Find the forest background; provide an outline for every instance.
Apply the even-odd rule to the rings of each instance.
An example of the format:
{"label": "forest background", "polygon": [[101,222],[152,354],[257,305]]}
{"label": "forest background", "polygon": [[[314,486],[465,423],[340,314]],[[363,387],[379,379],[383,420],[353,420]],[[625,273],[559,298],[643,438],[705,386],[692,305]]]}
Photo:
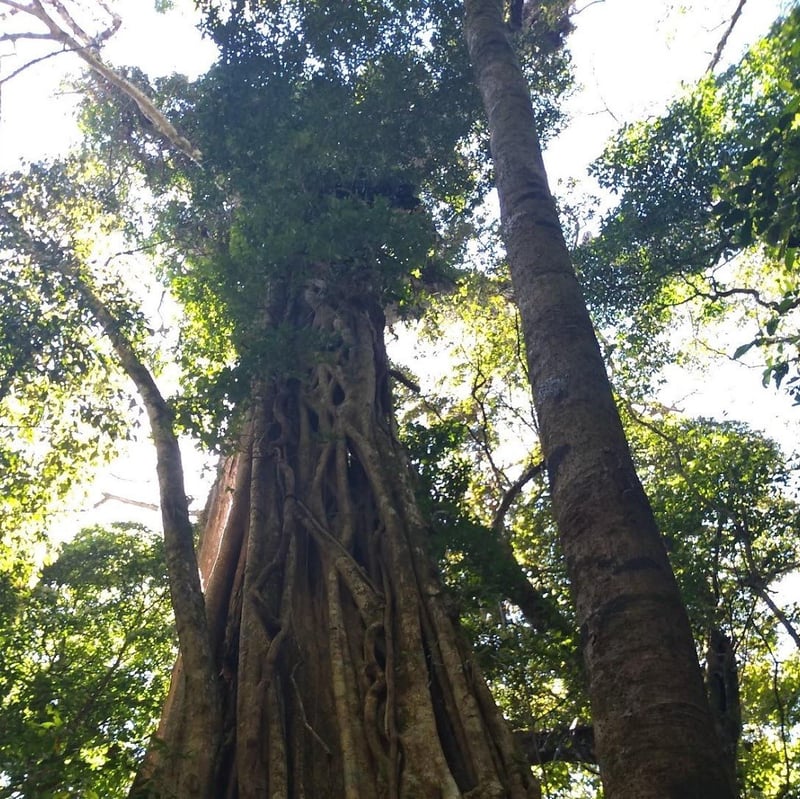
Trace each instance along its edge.
{"label": "forest background", "polygon": [[[628,409],[631,437],[673,555],[698,634],[701,656],[712,634],[726,638],[742,690],[738,776],[745,795],[792,796],[795,790],[799,676],[795,643],[797,607],[786,592],[772,596],[783,578],[797,569],[793,445],[784,421],[768,430],[783,448],[734,423],[698,421],[674,412],[698,408],[658,390],[662,374],[676,375],[670,362],[699,363],[699,352],[714,349],[726,356],[761,338],[737,359],[748,358],[755,375],[736,373],[734,393],[750,381],[763,419],[747,419],[762,430],[779,414],[765,413],[760,377],[766,368],[767,384],[783,383],[769,394],[785,408],[791,404],[792,357],[775,357],[765,339],[790,326],[795,293],[789,277],[767,273],[775,283],[771,305],[750,308],[728,301],[725,288],[704,307],[704,291],[691,298],[674,294],[675,305],[689,310],[670,317],[667,329],[686,329],[700,338],[659,338],[664,286],[652,279],[640,313],[621,308],[636,324],[628,327],[597,299],[595,312],[607,321],[605,347],[623,406]],[[555,639],[535,635],[534,626],[499,586],[509,578],[477,540],[500,525],[527,573],[569,618],[569,598],[546,518],[546,489],[535,469],[535,425],[525,394],[524,369],[514,357],[516,330],[501,270],[495,273],[496,250],[471,250],[472,259],[484,259],[495,289],[456,281],[456,301],[437,284],[414,331],[424,333],[421,354],[397,365],[406,418],[406,440],[444,532],[455,524],[456,538],[437,543],[446,578],[465,606],[464,622],[482,653],[497,698],[543,762],[544,791],[549,795],[593,796],[598,787],[587,732],[591,726],[577,672],[571,673],[568,641],[554,624]],[[11,575],[3,634],[18,657],[4,660],[7,711],[17,719],[3,744],[2,769],[8,795],[35,795],[43,771],[54,784],[85,785],[86,795],[112,795],[123,788],[162,696],[164,681],[153,676],[173,657],[157,543],[141,531],[98,529],[80,534],[45,568],[37,584],[26,551],[64,522],[55,505],[88,467],[114,450],[79,431],[86,459],[68,465],[72,431],[61,441],[55,476],[42,471],[42,493],[31,476],[47,456],[38,437],[42,425],[32,425],[29,439],[16,455],[19,474],[8,468],[6,497],[19,500],[6,517],[15,521],[12,552],[4,561]],[[593,248],[624,247],[626,233],[608,229],[607,200],[598,206],[579,189],[566,186],[560,201],[572,243],[584,246],[584,273],[591,275]],[[664,134],[652,120],[629,129],[606,158],[606,182],[621,194],[637,185],[635,173]],[[791,277],[792,225],[783,240],[746,242],[735,250],[764,247],[744,269],[751,281],[740,294],[752,298],[767,282],[759,268],[774,262],[774,247]],[[575,16],[567,44],[578,49],[583,20],[604,12],[602,3]],[[446,382],[423,366],[445,353],[455,361]],[[559,145],[572,155],[577,146],[567,130],[549,149],[556,162]],[[7,429],[19,430],[26,409],[12,404]],[[132,638],[125,630],[152,611],[154,618]],[[101,431],[107,422],[82,412],[82,421]],[[119,420],[104,431],[116,439],[127,424]],[[4,86],[4,117],[7,111],[13,81]],[[739,411],[722,408],[718,415],[738,419]],[[528,441],[523,455],[507,441]],[[688,82],[703,72],[702,66],[685,76]],[[754,332],[742,336],[744,318]],[[720,542],[732,530],[729,550]],[[720,347],[720,330],[731,339]],[[24,497],[22,481],[34,492]],[[523,531],[538,530],[533,541]],[[686,123],[675,113],[672,124]]]}

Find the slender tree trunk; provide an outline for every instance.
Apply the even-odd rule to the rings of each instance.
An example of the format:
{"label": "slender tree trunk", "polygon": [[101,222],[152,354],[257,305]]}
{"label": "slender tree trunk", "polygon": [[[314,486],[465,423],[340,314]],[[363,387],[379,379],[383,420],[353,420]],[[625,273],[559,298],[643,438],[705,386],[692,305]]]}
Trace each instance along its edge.
{"label": "slender tree trunk", "polygon": [[[201,556],[208,618],[224,694],[223,741],[216,767],[217,797],[332,797],[344,799],[454,797],[528,799],[539,791],[460,635],[426,551],[426,528],[413,496],[409,468],[395,436],[381,312],[366,286],[353,286],[320,266],[305,290],[277,304],[269,323],[309,330],[331,346],[291,377],[262,380],[255,388],[239,451],[227,462],[209,506]],[[158,733],[132,795],[167,797],[180,777],[181,759],[169,759],[172,743],[184,734],[185,709],[196,700],[183,689],[179,667]]]}
{"label": "slender tree trunk", "polygon": [[466,0],[465,34],[487,114],[507,253],[526,342],[529,371],[551,487],[553,506],[576,602],[587,669],[597,754],[607,799],[725,799],[732,796],[713,725],[686,613],[647,499],[636,475],[589,316],[570,260],[544,170],[528,89],[504,29],[501,0]]}
{"label": "slender tree trunk", "polygon": [[172,416],[149,371],[139,359],[131,346],[120,334],[115,320],[88,286],[82,285],[82,294],[111,341],[126,372],[136,385],[147,411],[156,452],[161,511],[170,593],[182,661],[181,683],[196,699],[187,709],[187,723],[174,750],[180,753],[182,766],[175,784],[175,793],[183,799],[203,799],[214,795],[208,784],[213,780],[213,757],[207,756],[218,749],[222,717],[219,692],[212,657],[204,599],[202,595],[184,481],[179,444],[172,427]]}
{"label": "slender tree trunk", "polygon": [[739,690],[738,666],[732,641],[719,628],[713,627],[709,631],[706,658],[706,683],[712,715],[722,746],[725,765],[731,785],[736,792],[738,782],[737,775],[738,743],[742,730],[741,708]]}

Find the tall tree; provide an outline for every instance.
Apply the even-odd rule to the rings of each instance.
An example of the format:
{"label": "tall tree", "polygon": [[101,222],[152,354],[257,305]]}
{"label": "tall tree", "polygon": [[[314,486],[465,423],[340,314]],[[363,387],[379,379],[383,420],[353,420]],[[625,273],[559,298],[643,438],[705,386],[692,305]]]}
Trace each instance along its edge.
{"label": "tall tree", "polygon": [[[530,89],[519,67],[503,18],[503,3],[498,0],[465,0],[465,34],[488,119],[505,243],[527,349],[527,360],[554,510],[577,608],[595,730],[595,745],[607,797],[621,797],[731,797],[735,791],[727,776],[704,689],[688,618],[647,498],[636,474],[586,306],[570,258],[547,181],[530,100]],[[568,4],[558,3],[552,7],[558,20]]]}
{"label": "tall tree", "polygon": [[[416,287],[436,276],[461,245],[450,229],[475,173],[467,141],[477,108],[460,39],[455,2],[356,3],[334,8],[315,2],[208,4],[207,29],[220,45],[221,60],[196,87],[173,81],[157,88],[195,142],[177,155],[150,134],[154,122],[123,81],[101,82],[84,120],[94,131],[94,149],[85,156],[92,170],[141,160],[158,209],[155,237],[177,244],[162,267],[186,313],[181,353],[188,372],[182,396],[173,404],[181,420],[220,442],[228,457],[207,511],[201,553],[207,635],[198,628],[192,556],[170,565],[173,599],[189,591],[186,612],[174,605],[182,655],[156,737],[132,789],[132,796],[249,796],[530,797],[539,794],[465,642],[429,559],[427,523],[416,502],[408,461],[397,440],[384,335],[385,307],[408,308]],[[144,397],[158,448],[167,451],[160,474],[167,532],[176,516],[176,540],[186,542],[185,510],[168,409],[114,314],[114,287],[93,280],[85,250],[69,252],[68,236],[38,248],[30,235],[25,246],[63,276],[68,291],[87,307]],[[219,694],[223,725],[215,730],[202,729],[213,716]],[[205,638],[210,639],[216,684],[209,686]]]}

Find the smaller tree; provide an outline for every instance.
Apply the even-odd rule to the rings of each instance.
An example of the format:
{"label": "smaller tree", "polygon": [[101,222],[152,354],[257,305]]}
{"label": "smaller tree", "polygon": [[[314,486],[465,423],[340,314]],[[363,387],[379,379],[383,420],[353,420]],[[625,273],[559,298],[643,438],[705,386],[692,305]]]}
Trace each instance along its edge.
{"label": "smaller tree", "polygon": [[52,563],[42,568],[37,582],[29,589],[15,593],[12,607],[5,595],[0,622],[0,643],[4,656],[0,664],[0,710],[4,719],[0,734],[0,796],[33,798],[47,796],[124,797],[166,694],[168,669],[175,656],[174,631],[167,589],[163,545],[155,534],[138,525],[86,528],[60,550]]}

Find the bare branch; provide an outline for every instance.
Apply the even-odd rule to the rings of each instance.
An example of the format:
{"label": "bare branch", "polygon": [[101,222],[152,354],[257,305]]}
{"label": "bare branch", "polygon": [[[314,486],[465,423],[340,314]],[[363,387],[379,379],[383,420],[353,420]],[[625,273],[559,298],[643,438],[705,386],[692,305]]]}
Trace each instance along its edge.
{"label": "bare branch", "polygon": [[69,51],[62,49],[51,52],[45,55],[27,62],[23,65],[4,78],[0,78],[0,87],[4,84],[20,74],[29,68],[39,63]]}
{"label": "bare branch", "polygon": [[788,617],[774,601],[767,590],[763,585],[755,585],[753,587],[756,594],[761,598],[795,644],[800,651],[800,634],[789,619]]}
{"label": "bare branch", "polygon": [[98,45],[109,38],[119,27],[121,21],[116,15],[112,15],[112,24],[95,38],[90,37],[71,16],[59,0],[51,0],[51,5],[58,10],[66,29],[50,15],[41,0],[33,0],[29,6],[13,0],[0,0],[1,4],[34,17],[45,25],[49,33],[39,38],[49,38],[63,45],[65,49],[75,52],[94,72],[134,101],[142,115],[151,123],[156,132],[176,149],[198,165],[203,157],[201,151],[182,135],[142,90],[103,61],[99,53]]}
{"label": "bare branch", "polygon": [[20,11],[24,13],[32,13],[32,6],[28,6],[18,2],[15,2],[15,0],[0,0],[0,4],[8,6],[12,9],[11,13],[15,13]]}
{"label": "bare branch", "polygon": [[[91,42],[91,38],[74,19],[60,0],[47,0],[48,4],[52,6],[61,18],[68,29],[73,35],[79,39],[84,46],[89,46]],[[46,17],[57,25],[40,0],[33,0],[33,4],[39,12],[38,17],[43,20]]]}
{"label": "bare branch", "polygon": [[19,32],[17,33],[13,33],[0,35],[0,41],[9,41],[13,43],[21,39],[32,40],[52,40],[52,36],[48,33]]}
{"label": "bare branch", "polygon": [[569,15],[574,18],[585,11],[589,8],[595,5],[604,3],[606,0],[592,0],[582,7],[574,9]]}
{"label": "bare branch", "polygon": [[740,17],[746,0],[739,0],[737,7],[723,35],[718,44],[715,52],[706,70],[707,75],[714,71],[720,60],[729,37]]}
{"label": "bare branch", "polygon": [[109,501],[116,501],[133,506],[154,511],[159,511],[159,504],[147,502],[127,498],[107,492],[102,492],[101,499],[92,506],[94,510]]}
{"label": "bare branch", "polygon": [[[160,510],[159,504],[137,500],[108,492],[102,492],[101,499],[94,504],[91,508],[95,509],[107,502],[117,502],[147,510],[156,511]],[[189,510],[189,516],[195,518],[200,514],[196,511]]]}
{"label": "bare branch", "polygon": [[420,385],[408,377],[401,371],[398,369],[392,368],[388,370],[390,376],[399,383],[403,385],[413,393],[418,394],[421,392]]}
{"label": "bare branch", "polygon": [[98,0],[98,4],[108,13],[112,21],[108,28],[94,37],[94,41],[98,45],[106,41],[117,32],[122,23],[122,18],[105,3],[100,0]]}

